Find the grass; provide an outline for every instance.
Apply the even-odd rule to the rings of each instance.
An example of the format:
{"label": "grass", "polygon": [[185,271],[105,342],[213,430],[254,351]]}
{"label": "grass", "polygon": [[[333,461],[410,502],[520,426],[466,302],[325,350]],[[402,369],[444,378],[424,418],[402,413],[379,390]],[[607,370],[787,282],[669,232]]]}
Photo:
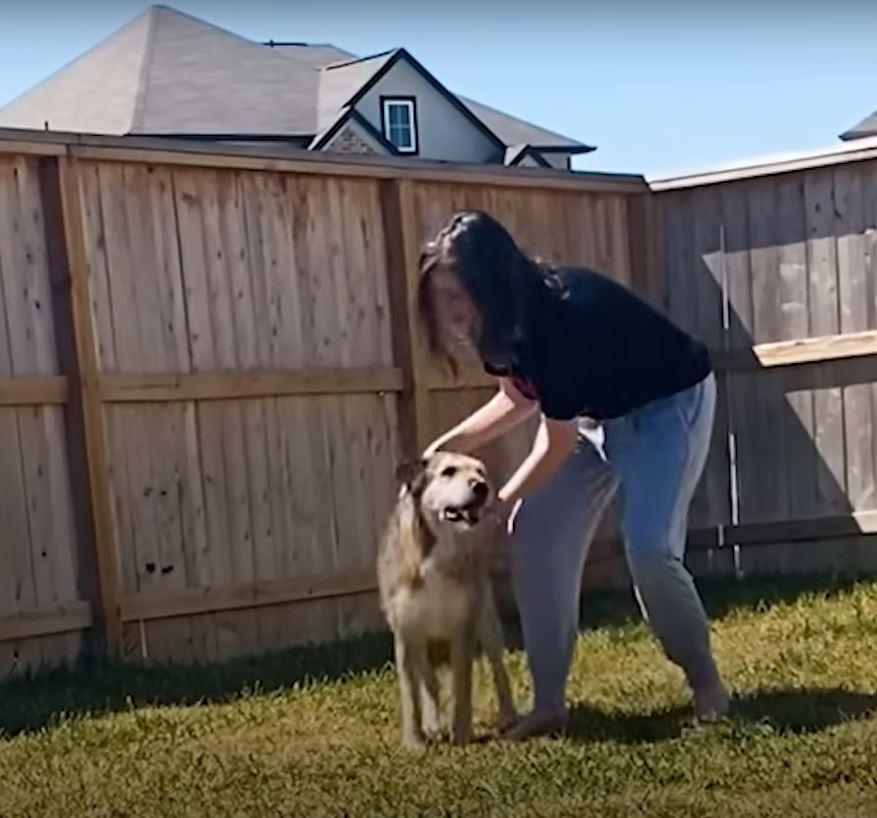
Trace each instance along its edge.
{"label": "grass", "polygon": [[[876,816],[877,805],[877,580],[846,584],[705,586],[704,594],[713,617],[715,650],[736,697],[732,717],[718,726],[694,729],[686,726],[687,701],[680,674],[663,659],[641,623],[618,614],[630,611],[628,601],[602,596],[589,605],[591,624],[579,643],[569,691],[574,708],[569,737],[511,746],[487,740],[464,749],[441,746],[418,758],[398,749],[395,689],[386,637],[373,637],[330,648],[300,650],[213,667],[142,668],[107,665],[12,680],[0,685],[0,816],[316,816],[320,815],[685,816]],[[482,737],[492,708],[486,672],[479,667],[478,712]],[[526,699],[526,671],[521,653],[508,657],[520,702]]]}

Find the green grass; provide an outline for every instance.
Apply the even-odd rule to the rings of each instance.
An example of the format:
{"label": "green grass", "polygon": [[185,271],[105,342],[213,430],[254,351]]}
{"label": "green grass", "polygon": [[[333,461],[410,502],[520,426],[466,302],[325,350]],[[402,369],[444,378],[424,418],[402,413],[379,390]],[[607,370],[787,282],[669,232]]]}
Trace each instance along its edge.
{"label": "green grass", "polygon": [[[0,816],[315,816],[319,815],[684,816],[876,816],[877,803],[877,580],[846,584],[706,586],[704,593],[713,617],[716,653],[736,696],[732,717],[722,725],[688,728],[688,704],[680,674],[662,658],[643,625],[618,614],[630,612],[629,600],[603,596],[589,603],[590,628],[580,639],[569,691],[575,710],[567,739],[508,746],[488,739],[464,749],[440,746],[419,757],[398,749],[395,689],[385,636],[327,648],[302,650],[214,667],[141,668],[105,665],[8,681],[0,687]],[[482,738],[493,707],[485,670],[479,667],[477,711]],[[508,658],[520,702],[527,696],[524,658],[516,651]]]}

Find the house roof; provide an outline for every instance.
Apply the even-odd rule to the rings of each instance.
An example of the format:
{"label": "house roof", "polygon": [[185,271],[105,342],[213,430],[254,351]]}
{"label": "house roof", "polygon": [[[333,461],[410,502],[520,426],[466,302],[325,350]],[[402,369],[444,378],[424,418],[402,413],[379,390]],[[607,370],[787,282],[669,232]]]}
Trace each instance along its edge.
{"label": "house roof", "polygon": [[270,40],[261,44],[267,46],[279,53],[309,64],[312,68],[319,69],[337,63],[356,59],[356,55],[330,44],[317,44],[282,42]]}
{"label": "house roof", "polygon": [[840,135],[840,139],[844,140],[848,140],[877,135],[877,111],[875,111],[851,128]]}
{"label": "house roof", "polygon": [[386,68],[395,55],[395,50],[368,57],[369,58],[355,59],[325,67],[319,74],[318,129],[323,129],[336,119],[340,111],[346,109],[361,89],[369,86]]}
{"label": "house roof", "polygon": [[281,42],[257,43],[166,6],[153,6],[115,33],[0,110],[0,126],[73,131],[108,134],[171,135],[236,138],[294,137],[312,139],[315,143],[348,114],[348,109],[398,60],[405,59],[496,145],[499,156],[505,148],[526,145],[539,149],[585,152],[593,148],[476,102],[452,94],[403,48],[359,59],[336,46]]}
{"label": "house roof", "polygon": [[7,126],[41,128],[47,120],[51,129],[116,134],[254,135],[312,135],[316,129],[316,106],[318,74],[311,65],[167,7],[153,6],[115,33],[0,111],[0,123]]}
{"label": "house roof", "polygon": [[461,101],[465,103],[472,111],[482,121],[509,146],[528,145],[537,149],[569,149],[573,152],[587,152],[595,150],[594,147],[535,125],[473,100],[461,97]]}

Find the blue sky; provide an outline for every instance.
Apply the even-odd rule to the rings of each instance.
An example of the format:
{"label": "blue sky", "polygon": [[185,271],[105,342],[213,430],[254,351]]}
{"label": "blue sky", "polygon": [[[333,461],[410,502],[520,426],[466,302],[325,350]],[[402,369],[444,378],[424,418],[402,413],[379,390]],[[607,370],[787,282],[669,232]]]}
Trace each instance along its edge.
{"label": "blue sky", "polygon": [[[598,151],[578,161],[581,169],[640,172],[652,175],[709,167],[753,156],[822,147],[836,142],[837,135],[877,108],[876,3],[863,0],[700,0],[620,0],[601,2],[550,0],[445,0],[441,2],[345,0],[246,0],[170,0],[167,4],[251,38],[334,43],[360,55],[403,45],[451,89],[597,146]],[[8,101],[141,12],[149,3],[132,0],[5,0],[0,31],[0,104]]]}

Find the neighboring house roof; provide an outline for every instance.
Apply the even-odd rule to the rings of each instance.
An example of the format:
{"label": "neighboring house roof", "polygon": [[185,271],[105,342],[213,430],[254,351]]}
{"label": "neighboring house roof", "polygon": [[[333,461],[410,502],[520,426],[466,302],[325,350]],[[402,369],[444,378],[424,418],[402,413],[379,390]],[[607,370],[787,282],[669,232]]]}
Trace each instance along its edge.
{"label": "neighboring house roof", "polygon": [[353,60],[328,66],[319,72],[318,129],[325,128],[338,116],[339,112],[351,105],[360,89],[371,86],[376,78],[380,76],[394,59],[396,51],[390,51],[370,57]]}
{"label": "neighboring house roof", "polygon": [[317,72],[308,64],[167,7],[155,6],[0,111],[0,122],[5,125],[39,128],[47,121],[51,129],[117,134],[254,135],[312,135],[316,129]]}
{"label": "neighboring house roof", "polygon": [[840,135],[840,139],[844,140],[848,140],[877,135],[877,111],[875,111],[851,128]]}
{"label": "neighboring house roof", "polygon": [[4,107],[0,120],[5,126],[39,129],[46,127],[75,131],[82,130],[113,135],[130,133],[134,120],[140,85],[141,68],[152,25],[149,15],[142,15]]}
{"label": "neighboring house roof", "polygon": [[593,151],[594,147],[542,128],[485,105],[460,96],[461,101],[465,103],[472,111],[482,121],[509,146],[525,144],[541,150],[557,149],[574,153],[583,153]]}
{"label": "neighboring house roof", "polygon": [[272,48],[277,52],[301,61],[305,62],[315,69],[319,69],[335,63],[356,59],[356,55],[330,44],[316,44],[281,42],[270,40],[261,44]]}
{"label": "neighboring house roof", "polygon": [[[167,7],[153,6],[115,33],[0,110],[0,126],[113,134],[161,135],[235,139],[281,138],[306,140],[313,148],[327,143],[352,115],[352,108],[399,60],[405,60],[497,148],[497,160],[512,147],[519,161],[528,145],[541,151],[586,152],[593,148],[450,92],[403,48],[360,59],[336,46],[278,42],[258,43]],[[387,140],[357,114],[356,123],[385,145]]]}

